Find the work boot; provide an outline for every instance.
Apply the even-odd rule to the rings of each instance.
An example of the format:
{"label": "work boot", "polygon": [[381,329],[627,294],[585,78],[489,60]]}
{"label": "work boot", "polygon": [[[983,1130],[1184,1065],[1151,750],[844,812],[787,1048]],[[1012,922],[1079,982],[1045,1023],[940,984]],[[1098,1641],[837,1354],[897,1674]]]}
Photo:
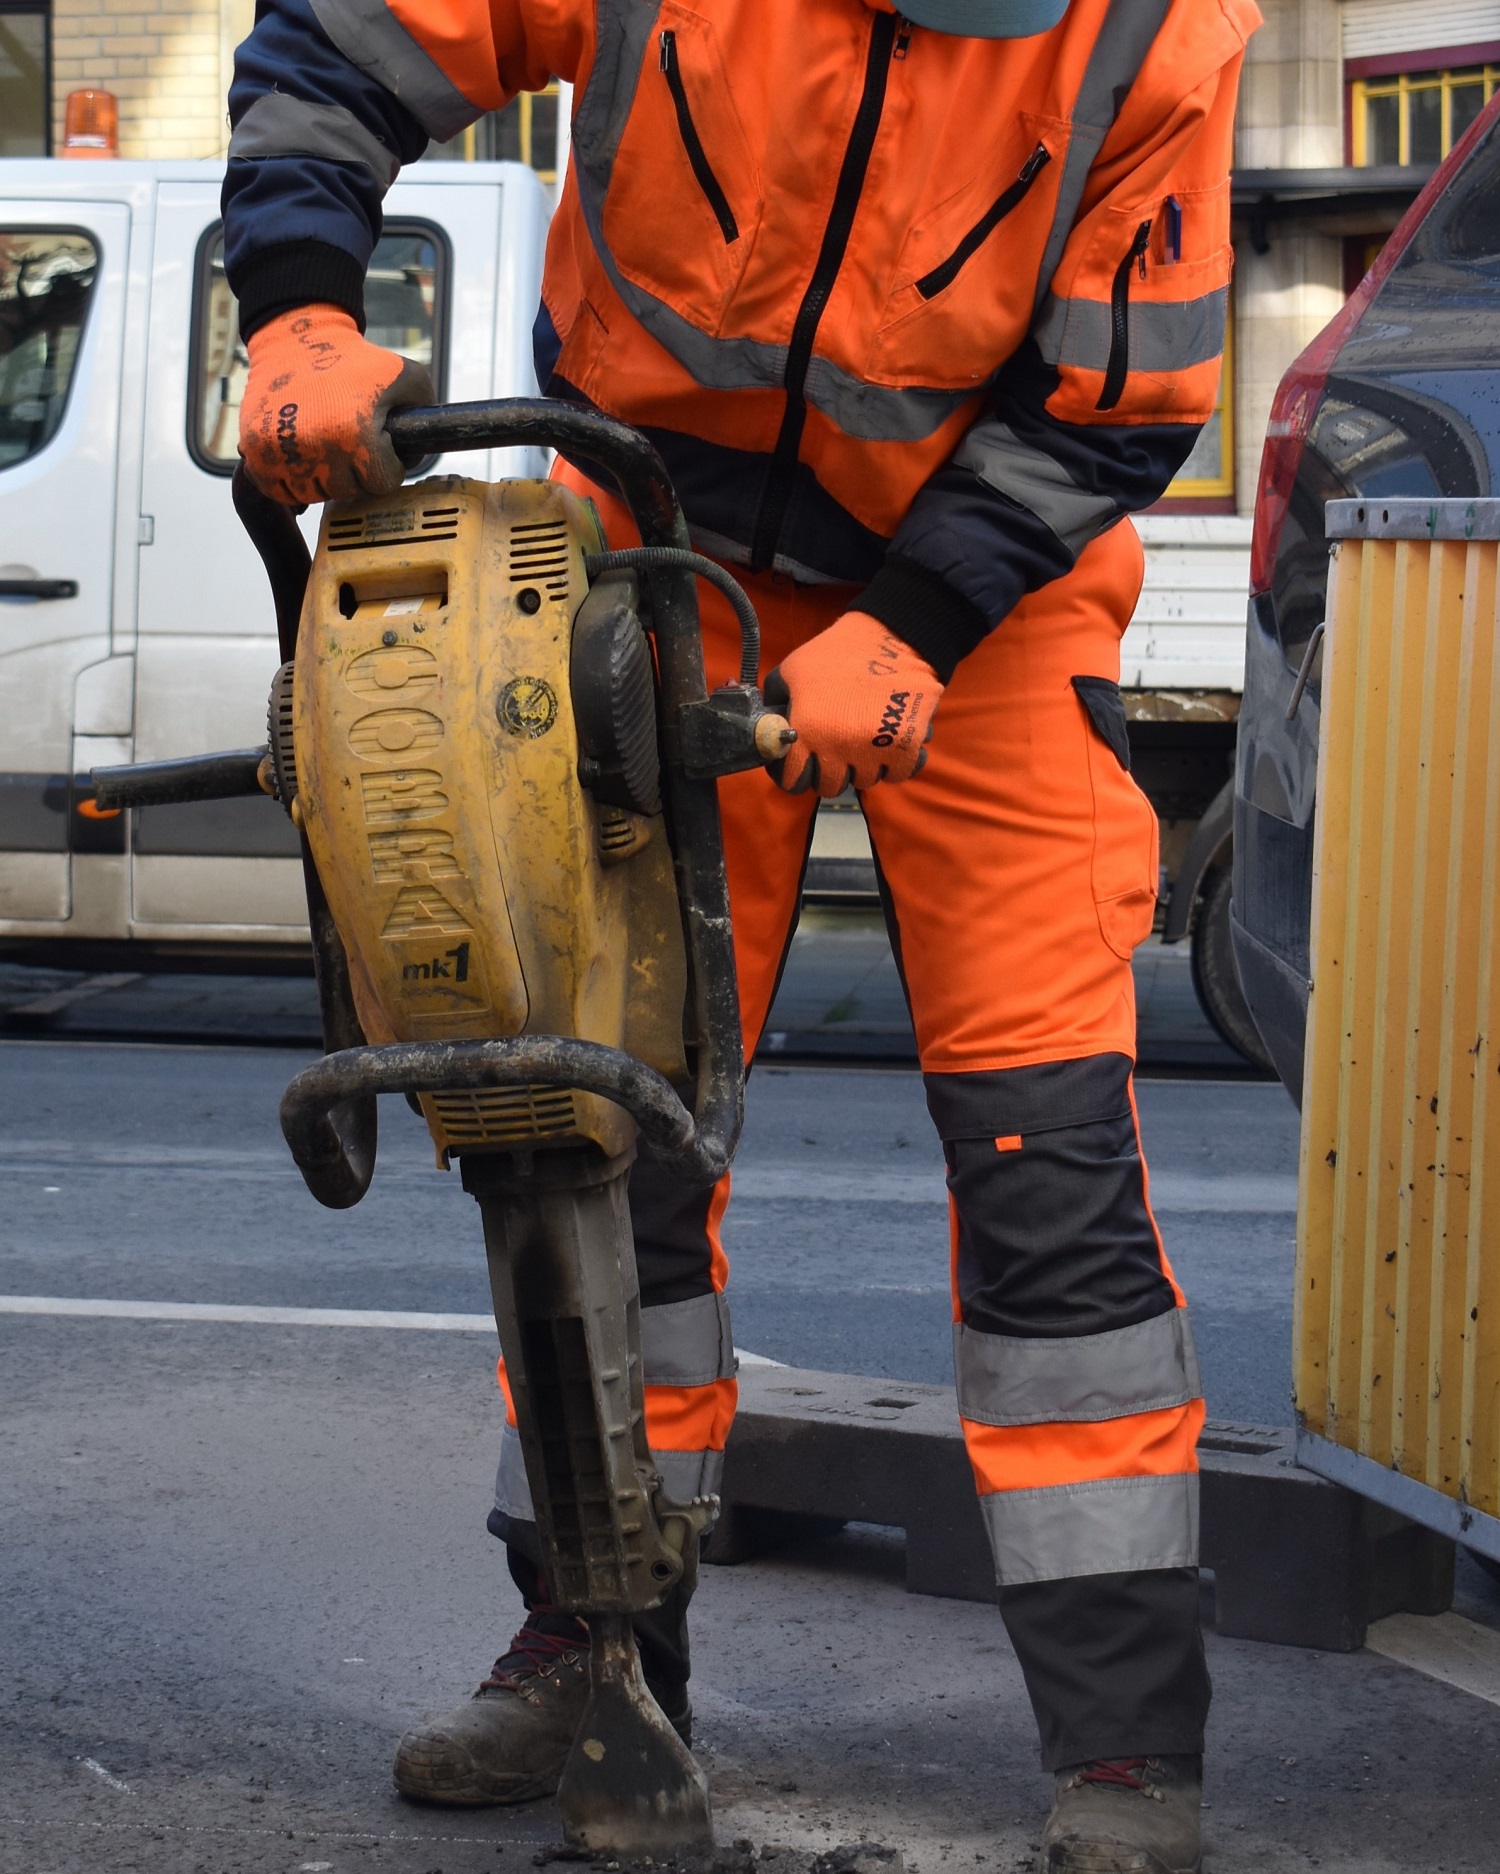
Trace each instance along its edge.
{"label": "work boot", "polygon": [[[471,1699],[458,1708],[407,1733],[398,1745],[393,1772],[397,1790],[408,1799],[450,1806],[482,1806],[523,1802],[554,1794],[584,1711],[589,1687],[589,1636],[583,1621],[548,1608],[535,1608]],[[673,1697],[653,1692],[685,1744],[691,1744],[691,1706],[684,1686]]]}
{"label": "work boot", "polygon": [[452,1806],[479,1806],[523,1802],[554,1793],[583,1713],[589,1686],[587,1629],[581,1620],[549,1611],[533,1611],[471,1699],[454,1710],[408,1732],[398,1744],[393,1772],[397,1790],[408,1799]]}
{"label": "work boot", "polygon": [[1039,1874],[1200,1874],[1202,1853],[1200,1828],[1201,1756],[1173,1755],[1105,1760],[1073,1766],[1057,1773],[1054,1805],[1043,1836]]}

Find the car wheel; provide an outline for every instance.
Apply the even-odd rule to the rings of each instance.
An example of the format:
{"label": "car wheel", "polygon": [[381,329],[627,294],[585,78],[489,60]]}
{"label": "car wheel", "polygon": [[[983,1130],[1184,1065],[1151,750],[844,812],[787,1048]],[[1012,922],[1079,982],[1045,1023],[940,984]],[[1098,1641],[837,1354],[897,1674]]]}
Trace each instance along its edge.
{"label": "car wheel", "polygon": [[1191,966],[1194,985],[1201,1008],[1222,1038],[1254,1066],[1272,1073],[1275,1066],[1254,1024],[1235,970],[1230,929],[1231,871],[1226,867],[1210,870],[1205,881],[1191,938]]}

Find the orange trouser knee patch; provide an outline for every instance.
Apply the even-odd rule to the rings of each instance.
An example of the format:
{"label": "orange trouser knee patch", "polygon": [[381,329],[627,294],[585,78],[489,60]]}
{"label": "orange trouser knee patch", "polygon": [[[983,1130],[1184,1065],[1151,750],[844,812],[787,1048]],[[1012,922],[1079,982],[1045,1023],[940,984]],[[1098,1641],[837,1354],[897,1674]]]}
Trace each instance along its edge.
{"label": "orange trouser knee patch", "polygon": [[1205,1414],[1204,1402],[1197,1398],[1183,1405],[1109,1420],[998,1427],[963,1419],[963,1429],[979,1495],[1125,1478],[1196,1472],[1196,1444]]}
{"label": "orange trouser knee patch", "polygon": [[[701,1386],[646,1385],[645,1392],[647,1436],[654,1451],[723,1451],[737,1406],[737,1380],[726,1377]],[[497,1379],[505,1400],[505,1422],[513,1429],[516,1425],[515,1411],[503,1357],[497,1363]]]}

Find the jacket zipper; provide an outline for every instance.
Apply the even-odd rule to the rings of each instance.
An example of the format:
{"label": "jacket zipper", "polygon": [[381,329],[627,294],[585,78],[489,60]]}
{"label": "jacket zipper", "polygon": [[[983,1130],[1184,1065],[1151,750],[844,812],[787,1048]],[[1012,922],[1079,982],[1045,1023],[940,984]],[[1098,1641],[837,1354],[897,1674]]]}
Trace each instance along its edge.
{"label": "jacket zipper", "polygon": [[1146,251],[1153,223],[1149,218],[1139,225],[1130,249],[1117,267],[1113,281],[1111,299],[1111,340],[1103,387],[1096,405],[1098,410],[1111,410],[1118,404],[1124,388],[1129,366],[1130,298],[1130,278],[1132,267],[1138,266],[1141,279],[1146,279]]}
{"label": "jacket zipper", "polygon": [[922,297],[929,300],[950,286],[964,266],[1004,218],[1016,208],[1028,193],[1038,174],[1051,161],[1050,152],[1040,142],[1021,168],[1016,180],[1000,195],[985,214],[963,238],[948,259],[916,281],[916,287]]}
{"label": "jacket zipper", "polygon": [[881,117],[891,61],[899,29],[911,30],[898,13],[874,13],[859,105],[844,156],[816,264],[793,324],[783,376],[787,402],[778,436],[762,489],[751,544],[750,569],[763,570],[773,563],[795,475],[806,414],[805,388],[816,332],[844,258]]}
{"label": "jacket zipper", "polygon": [[710,164],[693,120],[678,62],[675,31],[665,29],[659,34],[660,68],[666,78],[675,108],[680,135],[696,179],[718,222],[725,244],[732,244],[740,238],[737,222],[726,196]]}

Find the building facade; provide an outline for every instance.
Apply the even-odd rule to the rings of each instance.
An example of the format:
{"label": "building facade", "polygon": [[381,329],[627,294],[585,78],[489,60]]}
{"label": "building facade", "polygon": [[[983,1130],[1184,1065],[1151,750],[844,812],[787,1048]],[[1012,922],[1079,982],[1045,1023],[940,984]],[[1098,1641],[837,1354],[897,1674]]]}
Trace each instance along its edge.
{"label": "building facade", "polygon": [[[1427,174],[1500,82],[1500,0],[1261,0],[1266,25],[1251,43],[1242,90],[1234,190],[1236,270],[1231,331],[1219,411],[1163,508],[1169,514],[1229,517],[1251,511],[1266,417],[1277,382],[1290,361],[1337,309]],[[128,157],[201,158],[222,155],[229,133],[223,104],[236,45],[250,27],[254,0],[0,0],[0,157],[44,154],[62,147],[67,94],[82,88],[109,90],[118,99],[120,155]],[[553,176],[567,129],[555,92],[521,99],[432,154],[463,158],[512,157]],[[1223,545],[1238,537],[1221,528]]]}

